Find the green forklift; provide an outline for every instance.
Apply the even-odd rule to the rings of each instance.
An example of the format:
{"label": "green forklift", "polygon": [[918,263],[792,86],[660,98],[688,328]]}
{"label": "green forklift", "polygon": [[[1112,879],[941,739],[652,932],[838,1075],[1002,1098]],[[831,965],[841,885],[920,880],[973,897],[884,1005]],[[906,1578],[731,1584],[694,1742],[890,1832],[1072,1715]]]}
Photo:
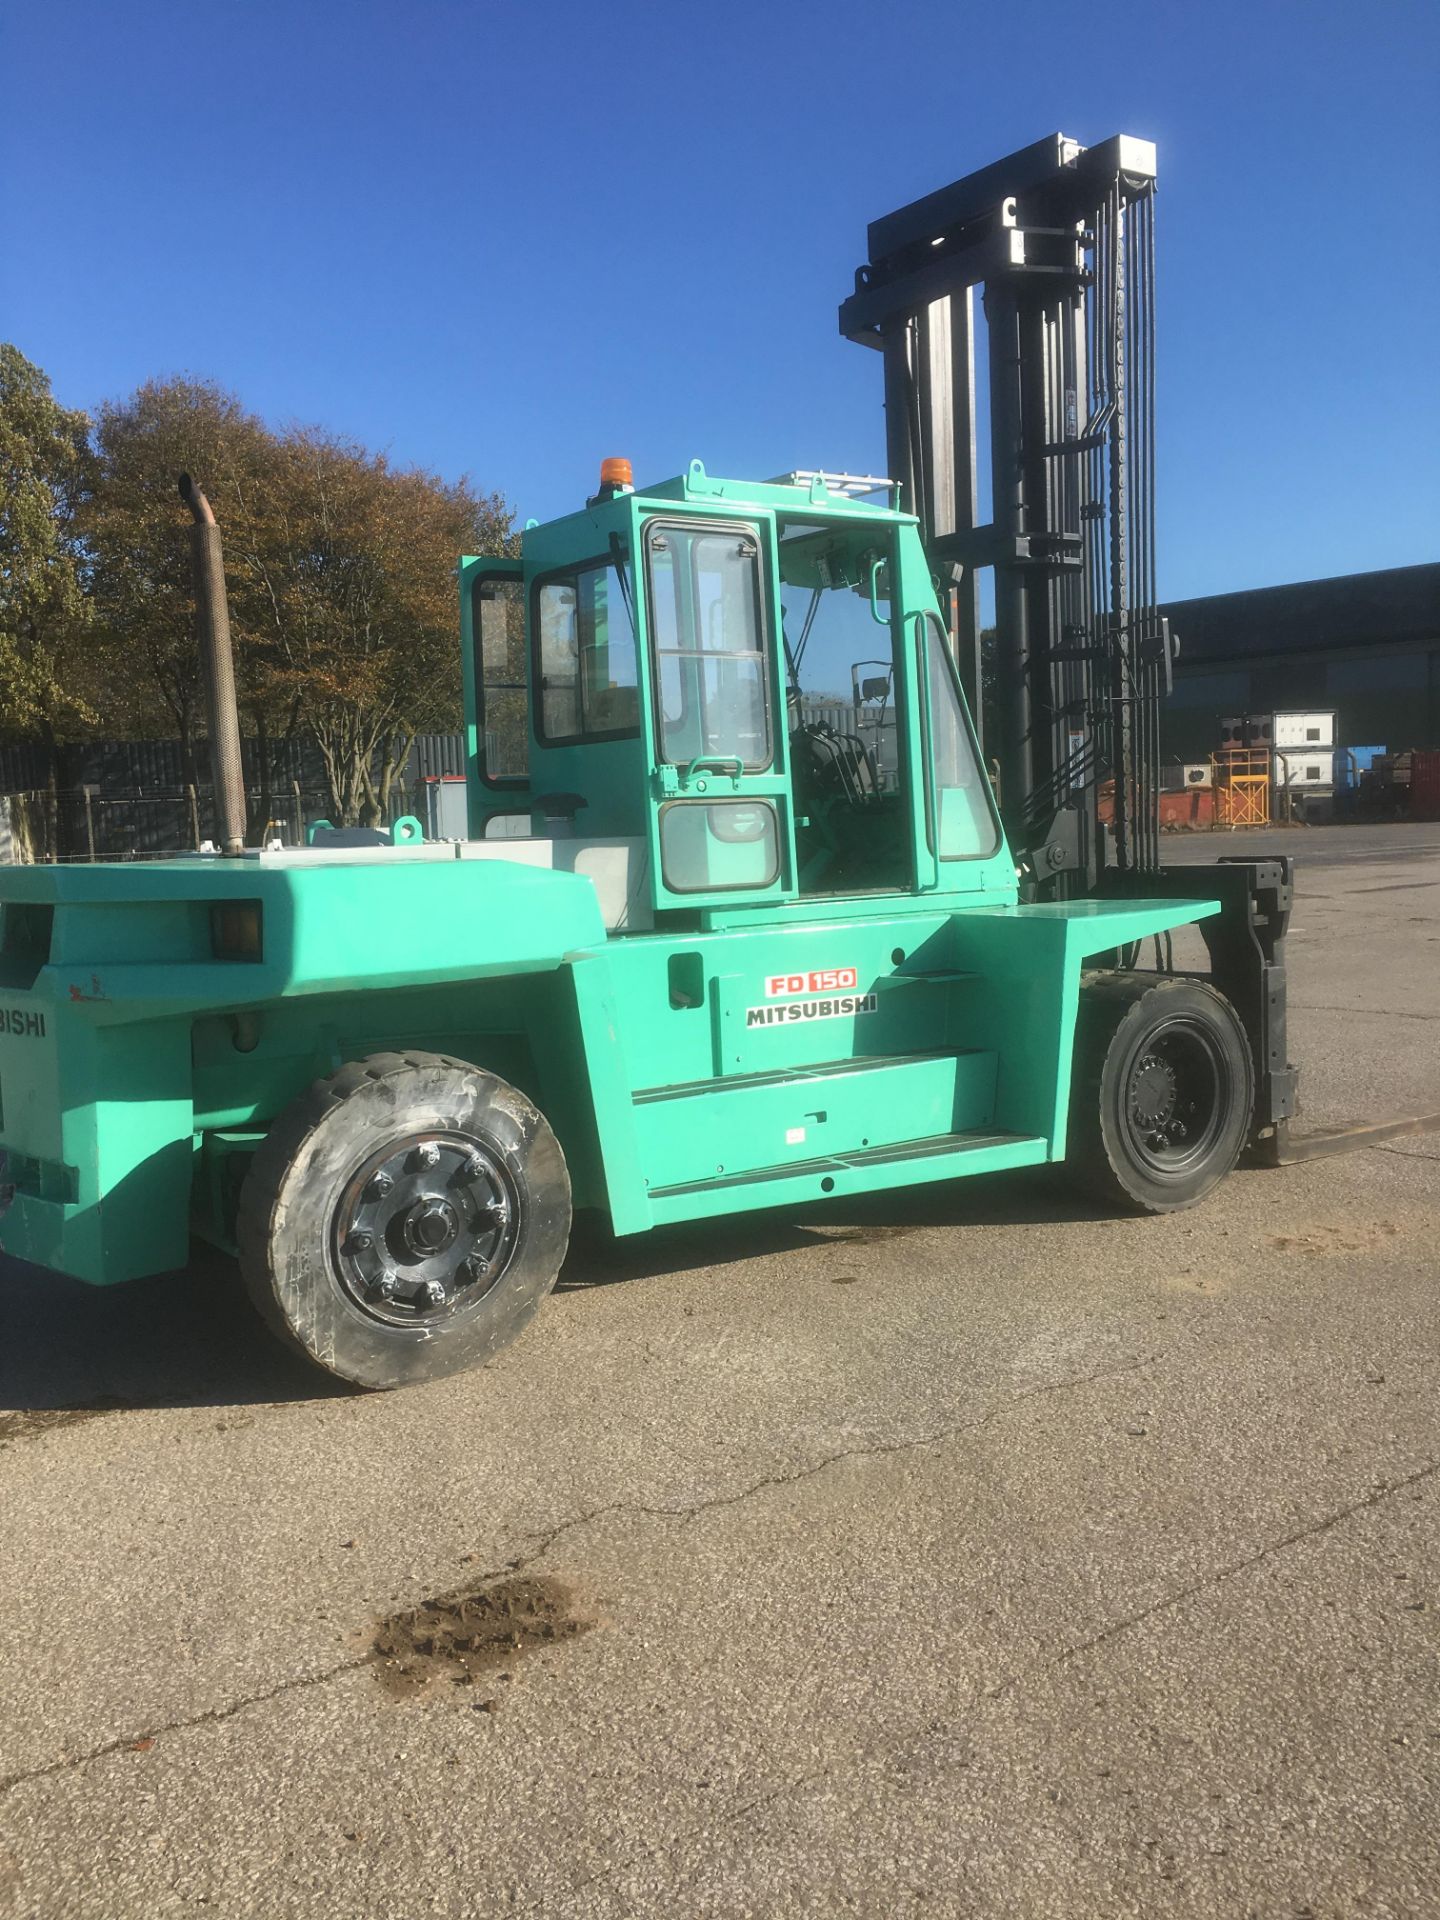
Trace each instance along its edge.
{"label": "green forklift", "polygon": [[[284,1339],[344,1381],[384,1389],[482,1363],[520,1331],[558,1278],[577,1207],[601,1215],[615,1234],[1062,1161],[1093,1202],[1159,1213],[1196,1204],[1292,1111],[1296,1075],[1285,1058],[1283,940],[1291,893],[1287,861],[1161,869],[1155,828],[1155,716],[1174,647],[1155,611],[1150,549],[1147,284],[1154,151],[1127,140],[1086,151],[1058,135],[878,224],[841,328],[884,352],[890,476],[798,472],[757,484],[689,471],[640,488],[617,460],[576,513],[524,531],[521,557],[459,563],[468,758],[468,838],[427,842],[413,829],[315,830],[307,847],[246,849],[218,529],[190,485],[221,850],[148,861],[0,869],[0,1236],[7,1254],[103,1286],[185,1266],[192,1233],[235,1255],[260,1310]],[[975,289],[985,287],[994,515],[979,525],[975,448]],[[976,737],[983,667],[977,573],[994,569],[994,754]],[[1171,936],[1196,926],[1209,969],[1176,969]]]}

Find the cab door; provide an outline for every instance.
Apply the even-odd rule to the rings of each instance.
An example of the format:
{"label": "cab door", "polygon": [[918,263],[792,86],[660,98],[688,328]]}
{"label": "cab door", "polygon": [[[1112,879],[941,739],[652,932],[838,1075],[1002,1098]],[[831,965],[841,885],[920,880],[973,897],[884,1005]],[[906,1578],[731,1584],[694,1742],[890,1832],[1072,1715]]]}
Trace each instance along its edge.
{"label": "cab door", "polygon": [[775,641],[773,527],[764,517],[650,516],[641,525],[649,663],[645,721],[653,790],[648,823],[655,903],[659,908],[712,907],[784,900],[795,895],[795,855],[784,697]]}

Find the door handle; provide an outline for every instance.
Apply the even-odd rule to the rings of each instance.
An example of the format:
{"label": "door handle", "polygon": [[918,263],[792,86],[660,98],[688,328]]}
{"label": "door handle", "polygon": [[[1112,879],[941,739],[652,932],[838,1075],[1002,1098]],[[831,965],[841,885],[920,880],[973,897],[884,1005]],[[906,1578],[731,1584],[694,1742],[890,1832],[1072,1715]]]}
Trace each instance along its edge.
{"label": "door handle", "polygon": [[869,571],[869,596],[872,619],[878,624],[888,629],[890,625],[889,616],[881,613],[879,609],[878,588],[878,578],[881,568],[886,565],[885,555],[872,560]]}
{"label": "door handle", "polygon": [[745,763],[737,756],[710,757],[701,755],[682,768],[665,762],[657,768],[657,779],[660,792],[668,796],[678,795],[695,784],[695,777],[702,769],[729,776],[733,790],[739,791]]}
{"label": "door handle", "polygon": [[738,782],[744,771],[744,762],[737,756],[697,756],[688,765],[682,778],[682,784],[689,785],[697,771],[703,768],[724,773],[727,769],[732,770],[732,777]]}

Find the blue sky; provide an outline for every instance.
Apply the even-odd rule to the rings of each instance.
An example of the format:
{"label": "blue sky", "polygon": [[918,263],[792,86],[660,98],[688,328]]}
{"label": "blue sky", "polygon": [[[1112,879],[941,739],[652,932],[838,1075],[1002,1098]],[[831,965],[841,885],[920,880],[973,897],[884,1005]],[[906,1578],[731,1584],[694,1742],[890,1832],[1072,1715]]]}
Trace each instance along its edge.
{"label": "blue sky", "polygon": [[213,376],[274,422],[315,420],[416,463],[502,490],[523,518],[567,512],[592,487],[601,455],[628,452],[640,478],[670,475],[698,454],[713,471],[761,477],[796,465],[877,471],[884,459],[879,357],[839,339],[835,317],[874,217],[1050,131],[1092,142],[1124,130],[1159,142],[1160,585],[1167,597],[1434,559],[1440,551],[1440,214],[1440,8],[1431,0],[1296,4],[922,4],[877,0],[460,4],[455,0],[215,6],[30,2],[5,13],[0,131],[0,332],[48,370],[63,401],[85,407],[168,371]]}

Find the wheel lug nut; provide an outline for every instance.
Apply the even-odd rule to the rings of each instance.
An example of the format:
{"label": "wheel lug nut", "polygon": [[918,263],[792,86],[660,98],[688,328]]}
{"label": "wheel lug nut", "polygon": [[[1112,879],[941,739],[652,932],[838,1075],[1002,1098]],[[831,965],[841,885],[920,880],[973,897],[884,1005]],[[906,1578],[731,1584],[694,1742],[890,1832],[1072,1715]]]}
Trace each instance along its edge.
{"label": "wheel lug nut", "polygon": [[424,1283],[423,1292],[427,1304],[433,1307],[439,1307],[444,1305],[448,1297],[444,1283],[435,1278]]}
{"label": "wheel lug nut", "polygon": [[489,1271],[489,1263],[478,1255],[472,1255],[465,1261],[463,1270],[469,1279],[474,1280],[482,1277]]}
{"label": "wheel lug nut", "polygon": [[435,1142],[423,1142],[416,1148],[416,1159],[419,1166],[426,1167],[434,1167],[438,1162],[440,1154],[439,1146]]}
{"label": "wheel lug nut", "polygon": [[393,1298],[397,1283],[397,1276],[393,1271],[387,1270],[378,1277],[374,1284],[376,1293],[382,1298],[386,1300]]}
{"label": "wheel lug nut", "polygon": [[386,1172],[382,1170],[374,1174],[368,1184],[368,1193],[373,1197],[383,1197],[391,1191],[394,1183],[392,1177]]}
{"label": "wheel lug nut", "polygon": [[348,1245],[352,1252],[362,1252],[370,1248],[373,1244],[373,1236],[367,1231],[359,1231],[351,1234]]}
{"label": "wheel lug nut", "polygon": [[462,1171],[467,1178],[472,1179],[478,1178],[485,1170],[485,1162],[482,1156],[476,1151],[472,1151],[467,1157],[463,1164]]}

